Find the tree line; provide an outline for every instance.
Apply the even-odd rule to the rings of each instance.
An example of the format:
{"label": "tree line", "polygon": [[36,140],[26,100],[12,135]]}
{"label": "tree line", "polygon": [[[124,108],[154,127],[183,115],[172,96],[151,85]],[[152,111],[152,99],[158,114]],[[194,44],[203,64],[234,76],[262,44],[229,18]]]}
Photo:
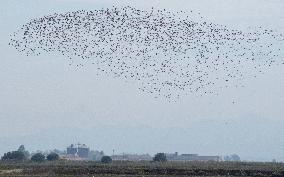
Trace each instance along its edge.
{"label": "tree line", "polygon": [[20,146],[17,151],[12,151],[5,153],[4,154],[1,158],[2,161],[25,161],[30,160],[34,162],[42,162],[46,160],[49,161],[55,161],[59,160],[59,155],[56,153],[52,152],[47,155],[45,155],[41,153],[36,153],[32,155],[25,149],[24,145],[20,145]]}
{"label": "tree line", "polygon": [[[39,152],[31,155],[25,148],[24,145],[20,145],[18,149],[16,151],[12,151],[5,153],[4,154],[1,158],[1,161],[20,162],[27,161],[29,160],[35,162],[53,161],[57,161],[61,159],[60,158],[59,154],[52,152],[46,155],[43,155],[45,154]],[[158,153],[154,156],[153,161],[156,162],[163,162],[167,161],[166,154],[164,153]],[[112,162],[112,158],[109,156],[103,156],[100,161],[103,163],[110,163]]]}

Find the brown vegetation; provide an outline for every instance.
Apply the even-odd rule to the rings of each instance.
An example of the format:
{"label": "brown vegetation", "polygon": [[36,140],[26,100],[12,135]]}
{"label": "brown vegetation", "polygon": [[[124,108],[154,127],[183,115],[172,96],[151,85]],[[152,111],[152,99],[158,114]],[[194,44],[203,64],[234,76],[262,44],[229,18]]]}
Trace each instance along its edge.
{"label": "brown vegetation", "polygon": [[96,176],[100,177],[107,176],[149,176],[163,176],[167,177],[174,176],[192,176],[196,177],[201,176],[231,176],[238,177],[242,176],[263,177],[279,177],[284,176],[284,163],[256,163],[234,162],[166,162],[162,163],[150,162],[114,162],[110,164],[103,164],[96,162],[82,162],[60,161],[58,162],[32,163],[33,162],[19,163],[0,163],[0,176],[18,177],[23,176],[30,176],[34,177],[38,176],[59,177],[63,176],[70,177],[91,177]]}

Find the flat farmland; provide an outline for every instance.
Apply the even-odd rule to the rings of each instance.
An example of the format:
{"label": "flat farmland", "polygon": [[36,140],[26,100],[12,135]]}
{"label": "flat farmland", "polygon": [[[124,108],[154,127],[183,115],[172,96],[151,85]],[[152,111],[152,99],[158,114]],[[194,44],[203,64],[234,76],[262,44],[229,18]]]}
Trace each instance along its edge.
{"label": "flat farmland", "polygon": [[202,177],[200,176],[219,177],[227,176],[236,177],[244,176],[261,177],[284,177],[284,163],[269,163],[235,162],[167,162],[163,163],[143,162],[114,162],[110,164],[103,164],[95,162],[85,162],[63,161],[57,162],[46,162],[40,163],[24,162],[20,163],[2,162],[0,164],[0,177],[25,177],[29,176],[34,177],[110,177],[114,176],[121,177],[128,177],[132,176],[137,177],[143,176],[147,177],[154,176],[160,177],[181,176],[185,176]]}

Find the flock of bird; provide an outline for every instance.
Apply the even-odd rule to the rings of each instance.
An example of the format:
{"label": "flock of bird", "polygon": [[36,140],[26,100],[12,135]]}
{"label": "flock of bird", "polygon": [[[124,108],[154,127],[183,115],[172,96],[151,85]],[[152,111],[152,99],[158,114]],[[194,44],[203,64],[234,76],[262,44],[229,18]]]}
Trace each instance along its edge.
{"label": "flock of bird", "polygon": [[247,77],[255,77],[270,67],[284,64],[283,52],[280,47],[283,46],[284,36],[272,30],[259,27],[247,32],[230,28],[203,20],[193,20],[191,14],[194,12],[172,12],[165,10],[157,10],[153,8],[148,10],[142,10],[129,7],[118,8],[115,7],[91,11],[82,10],[78,11],[45,16],[32,20],[12,35],[9,45],[14,46],[18,51],[23,52],[27,55],[39,55],[43,53],[58,52],[70,60],[70,64],[79,68],[92,63],[100,73],[112,77],[122,78],[128,81],[136,81],[140,90],[153,94],[156,97],[162,96],[174,100],[189,93],[208,94],[217,93],[220,88],[231,86],[242,86],[243,79]]}

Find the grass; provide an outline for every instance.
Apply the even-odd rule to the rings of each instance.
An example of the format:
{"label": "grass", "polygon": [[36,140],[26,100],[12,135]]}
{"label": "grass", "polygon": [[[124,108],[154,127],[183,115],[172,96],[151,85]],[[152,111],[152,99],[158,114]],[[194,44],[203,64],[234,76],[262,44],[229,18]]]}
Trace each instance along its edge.
{"label": "grass", "polygon": [[23,170],[21,169],[8,169],[4,170],[0,170],[0,175],[4,175],[19,174],[23,172]]}

